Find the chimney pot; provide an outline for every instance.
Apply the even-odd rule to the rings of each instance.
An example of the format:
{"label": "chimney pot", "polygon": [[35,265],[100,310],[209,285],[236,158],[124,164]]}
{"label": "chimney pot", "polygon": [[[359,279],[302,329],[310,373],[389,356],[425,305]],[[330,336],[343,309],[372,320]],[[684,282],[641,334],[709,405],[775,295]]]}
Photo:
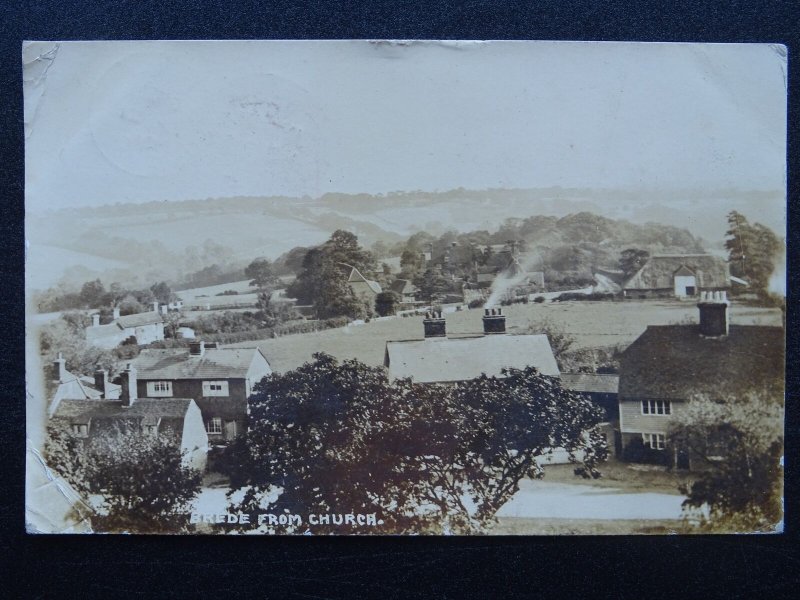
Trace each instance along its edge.
{"label": "chimney pot", "polygon": [[114,320],[116,320],[120,318],[120,308],[117,306],[113,308],[113,316]]}
{"label": "chimney pot", "polygon": [[108,382],[108,372],[103,369],[99,369],[95,371],[94,378],[95,386],[100,392],[102,398],[106,398]]}
{"label": "chimney pot", "polygon": [[440,337],[446,337],[446,323],[445,319],[441,317],[441,313],[436,314],[434,311],[423,320],[424,336],[425,338]]}
{"label": "chimney pot", "polygon": [[488,312],[483,318],[483,329],[485,335],[498,334],[506,334],[506,317],[498,312],[496,314],[493,309],[490,315]]}
{"label": "chimney pot", "polygon": [[154,301],[153,303],[152,301],[152,308],[153,312],[158,312],[159,308],[159,303],[158,301]]}
{"label": "chimney pot", "polygon": [[123,406],[131,407],[138,398],[137,383],[137,373],[135,367],[130,363],[129,362],[121,374],[121,392],[120,397]]}
{"label": "chimney pot", "polygon": [[66,378],[66,368],[65,366],[66,362],[61,352],[59,352],[57,357],[53,363],[53,371],[52,380],[60,382],[64,382]]}

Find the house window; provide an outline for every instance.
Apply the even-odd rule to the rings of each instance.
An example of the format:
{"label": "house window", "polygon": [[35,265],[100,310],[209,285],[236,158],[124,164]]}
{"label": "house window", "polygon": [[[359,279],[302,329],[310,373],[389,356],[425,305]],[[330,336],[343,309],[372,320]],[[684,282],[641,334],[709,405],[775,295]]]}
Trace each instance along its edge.
{"label": "house window", "polygon": [[203,381],[203,396],[229,396],[228,382],[223,380],[224,381]]}
{"label": "house window", "polygon": [[644,445],[654,450],[665,450],[665,435],[661,433],[643,433],[642,437]]}
{"label": "house window", "polygon": [[150,397],[169,397],[173,395],[172,388],[172,381],[151,381],[147,383],[147,395]]}
{"label": "house window", "polygon": [[212,417],[207,423],[207,433],[212,434],[222,434],[222,419],[218,417]]}
{"label": "house window", "polygon": [[71,428],[73,435],[80,437],[88,437],[88,424],[72,424]]}
{"label": "house window", "polygon": [[649,415],[671,415],[671,402],[662,400],[641,400],[642,414]]}

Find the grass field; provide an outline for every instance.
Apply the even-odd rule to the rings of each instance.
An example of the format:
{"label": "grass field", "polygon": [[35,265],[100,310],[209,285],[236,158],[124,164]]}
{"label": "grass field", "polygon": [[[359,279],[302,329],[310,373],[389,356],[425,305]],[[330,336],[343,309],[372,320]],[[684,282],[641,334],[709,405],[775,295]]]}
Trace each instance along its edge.
{"label": "grass field", "polygon": [[[698,312],[694,303],[677,301],[574,302],[516,305],[505,308],[508,334],[521,333],[529,326],[548,321],[573,336],[576,341],[575,347],[604,347],[630,344],[650,325],[696,322]],[[235,347],[260,347],[275,371],[282,372],[295,368],[310,360],[313,353],[322,351],[341,359],[354,358],[370,365],[383,365],[385,343],[389,340],[421,339],[423,335],[422,316],[378,321],[337,329],[231,345]],[[780,310],[733,305],[731,312],[731,322],[737,324],[781,325]],[[473,309],[446,315],[448,333],[482,333],[481,309]]]}

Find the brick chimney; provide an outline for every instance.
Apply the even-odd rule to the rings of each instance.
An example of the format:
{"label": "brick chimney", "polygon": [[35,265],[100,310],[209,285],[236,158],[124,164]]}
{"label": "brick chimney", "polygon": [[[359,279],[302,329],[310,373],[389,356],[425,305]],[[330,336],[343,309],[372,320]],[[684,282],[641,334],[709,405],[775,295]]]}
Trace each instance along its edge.
{"label": "brick chimney", "polygon": [[426,338],[446,337],[446,327],[445,320],[442,315],[441,311],[431,311],[426,313],[423,321],[424,333],[424,337]]}
{"label": "brick chimney", "polygon": [[52,373],[51,380],[61,383],[65,381],[67,372],[65,367],[66,363],[61,352],[60,351],[57,357],[53,362]]}
{"label": "brick chimney", "polygon": [[486,308],[483,318],[483,327],[485,335],[496,334],[506,334],[506,317],[502,314],[502,310],[499,308]]}
{"label": "brick chimney", "polygon": [[94,313],[96,314],[92,314],[92,326],[96,327],[100,325],[100,314],[98,313]]}
{"label": "brick chimney", "polygon": [[729,303],[726,292],[704,292],[701,292],[701,301],[698,303],[700,324],[699,323],[700,334],[706,337],[719,337],[728,335],[729,331],[729,316],[728,311]]}
{"label": "brick chimney", "polygon": [[193,341],[189,343],[189,350],[190,356],[201,357],[204,355],[205,349],[205,343],[201,340],[197,341]]}
{"label": "brick chimney", "polygon": [[116,320],[120,318],[120,309],[118,306],[114,306],[116,307],[113,307],[113,319]]}
{"label": "brick chimney", "polygon": [[135,367],[129,362],[121,374],[121,392],[120,397],[123,406],[129,407],[132,406],[138,397],[137,384],[137,376]]}
{"label": "brick chimney", "polygon": [[107,391],[108,387],[108,372],[103,369],[99,369],[95,371],[94,376],[95,388],[99,390],[102,394],[102,398],[106,398]]}

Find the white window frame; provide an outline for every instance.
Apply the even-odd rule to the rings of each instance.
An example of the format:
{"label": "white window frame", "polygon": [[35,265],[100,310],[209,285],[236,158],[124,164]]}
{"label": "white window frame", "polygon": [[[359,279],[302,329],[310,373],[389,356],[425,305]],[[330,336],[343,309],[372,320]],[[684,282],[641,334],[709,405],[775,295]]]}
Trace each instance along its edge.
{"label": "white window frame", "polygon": [[644,445],[649,448],[655,450],[666,450],[666,435],[663,433],[642,433],[642,440]]}
{"label": "white window frame", "polygon": [[640,406],[641,414],[651,416],[671,416],[672,412],[671,401],[665,400],[641,400]]}
{"label": "white window frame", "polygon": [[166,380],[160,380],[158,381],[147,381],[147,397],[173,397],[172,381]]}
{"label": "white window frame", "polygon": [[229,396],[229,382],[226,380],[204,380],[202,383],[202,393],[203,397],[225,397]]}
{"label": "white window frame", "polygon": [[206,427],[206,432],[209,434],[221,435],[223,432],[223,422],[221,417],[213,417],[208,420]]}

